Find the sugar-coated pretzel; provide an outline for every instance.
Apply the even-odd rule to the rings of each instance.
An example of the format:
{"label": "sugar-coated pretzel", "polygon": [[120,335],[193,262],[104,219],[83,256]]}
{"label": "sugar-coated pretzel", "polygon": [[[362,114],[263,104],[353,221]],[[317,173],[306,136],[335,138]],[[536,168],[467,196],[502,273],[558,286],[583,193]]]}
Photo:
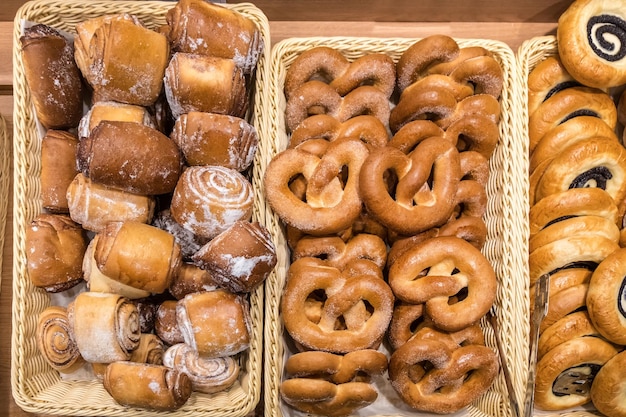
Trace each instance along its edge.
{"label": "sugar-coated pretzel", "polygon": [[496,147],[500,137],[498,124],[494,121],[492,117],[480,114],[472,114],[460,118],[448,126],[446,130],[445,137],[453,142],[460,151],[474,151],[483,155],[486,159],[490,158]]}
{"label": "sugar-coated pretzel", "polygon": [[374,86],[382,92],[389,98],[394,91],[396,72],[395,64],[390,57],[382,53],[373,53],[364,55],[350,62],[339,50],[324,46],[319,46],[310,49],[300,54],[289,67],[287,71],[284,86],[285,95],[288,100],[295,95],[295,91],[303,84],[312,80],[321,80],[327,83],[342,96],[344,96],[359,86],[368,85]]}
{"label": "sugar-coated pretzel", "polygon": [[329,265],[342,269],[346,267],[351,260],[358,259],[363,259],[370,260],[380,268],[384,267],[387,257],[387,248],[384,240],[377,235],[369,234],[357,234],[345,241],[340,236],[322,236],[318,237],[308,236],[301,238],[296,244],[292,252],[292,259],[298,259],[304,257],[316,257],[326,260]]}
{"label": "sugar-coated pretzel", "polygon": [[414,121],[407,123],[394,134],[388,143],[389,146],[397,148],[406,154],[411,153],[420,142],[431,137],[444,137],[446,132],[430,120],[414,120]]}
{"label": "sugar-coated pretzel", "polygon": [[476,151],[467,150],[460,153],[460,163],[462,174],[462,180],[473,180],[486,187],[489,177],[490,172],[488,159],[482,154]]}
{"label": "sugar-coated pretzel", "polygon": [[469,217],[482,218],[482,217],[486,211],[487,201],[487,195],[484,186],[477,181],[468,179],[459,182],[455,199],[455,208],[451,217],[448,222],[464,217]]}
{"label": "sugar-coated pretzel", "polygon": [[317,138],[322,138],[329,141],[333,141],[340,138],[351,137],[357,137],[367,144],[373,147],[378,147],[385,146],[389,140],[389,136],[386,127],[380,120],[373,116],[369,115],[362,115],[351,118],[342,123],[332,116],[325,114],[320,114],[308,117],[301,122],[292,133],[289,142],[289,147],[294,147],[307,140]]}
{"label": "sugar-coated pretzel", "polygon": [[[449,331],[456,331],[475,323],[486,314],[494,302],[497,284],[495,273],[489,262],[482,253],[469,243],[457,237],[436,237],[422,242],[404,251],[393,263],[389,269],[388,276],[389,284],[397,298],[410,303],[425,303],[426,313],[439,328]],[[450,298],[458,295],[462,290],[468,293],[456,303],[450,304]]]}
{"label": "sugar-coated pretzel", "polygon": [[489,54],[480,56],[469,58],[461,62],[449,75],[454,81],[464,84],[473,86],[474,94],[487,94],[492,96],[497,99],[500,97],[503,86],[503,72],[499,63]]}
{"label": "sugar-coated pretzel", "polygon": [[401,346],[414,336],[420,329],[433,323],[424,314],[424,304],[413,304],[400,301],[395,305],[390,325],[387,333],[387,337],[393,350],[395,350]]}
{"label": "sugar-coated pretzel", "polygon": [[[446,35],[434,35],[423,38],[411,45],[401,56],[396,66],[397,70],[397,83],[398,87],[401,92],[419,79],[431,73],[431,69],[445,63],[455,62],[455,68],[457,63],[456,59],[461,55],[461,49],[454,39]],[[444,74],[451,71],[451,68],[446,71],[442,69],[434,73]]]}
{"label": "sugar-coated pretzel", "polygon": [[[358,273],[358,271],[343,272],[324,263],[324,261],[316,258],[300,258],[291,264],[281,302],[281,311],[286,331],[299,344],[309,349],[338,353],[344,353],[360,349],[375,348],[380,344],[391,319],[394,300],[392,291],[383,279],[368,273]],[[322,291],[325,296],[319,301],[320,311],[319,321],[314,322],[307,316],[305,308],[309,302],[316,303],[316,297]],[[369,304],[371,311],[367,309],[364,303]]]}
{"label": "sugar-coated pretzel", "polygon": [[306,83],[296,89],[292,98],[287,101],[285,111],[285,122],[287,129],[291,132],[306,118],[316,114],[329,114],[343,122],[353,117],[361,115],[372,115],[379,119],[383,124],[387,125],[390,112],[390,102],[387,96],[377,88],[369,85],[361,86],[342,96],[330,86],[321,81],[314,80]]}
{"label": "sugar-coated pretzel", "polygon": [[487,391],[499,371],[499,365],[496,352],[482,344],[460,343],[451,335],[428,328],[424,328],[392,354],[389,364],[389,377],[392,385],[406,404],[417,410],[442,414],[453,413],[468,405]]}
{"label": "sugar-coated pretzel", "polygon": [[[332,142],[322,157],[295,148],[286,150],[276,155],[268,165],[264,178],[264,184],[267,201],[280,218],[287,224],[307,233],[319,235],[335,233],[348,228],[361,213],[362,205],[359,195],[359,171],[368,154],[367,146],[355,138]],[[290,181],[298,175],[302,175],[306,181],[305,200],[301,199],[300,193],[294,193],[290,187]],[[348,168],[348,177],[344,185],[338,177],[344,167]]]}
{"label": "sugar-coated pretzel", "polygon": [[[364,164],[369,168],[361,171],[360,178],[361,196],[367,209],[378,221],[392,230],[405,235],[417,233],[444,223],[450,216],[454,207],[456,191],[460,178],[460,164],[458,151],[450,142],[442,138],[432,137],[421,142],[409,156],[398,149],[388,146],[370,154]],[[398,179],[395,189],[395,195],[391,195],[387,187],[387,173],[394,171]],[[428,186],[430,179],[433,185]]]}
{"label": "sugar-coated pretzel", "polygon": [[336,384],[341,384],[349,382],[369,382],[371,376],[384,374],[388,365],[387,355],[377,350],[369,349],[350,351],[344,355],[320,351],[308,351],[296,353],[288,358],[285,364],[285,373],[291,378],[313,377],[327,380]]}

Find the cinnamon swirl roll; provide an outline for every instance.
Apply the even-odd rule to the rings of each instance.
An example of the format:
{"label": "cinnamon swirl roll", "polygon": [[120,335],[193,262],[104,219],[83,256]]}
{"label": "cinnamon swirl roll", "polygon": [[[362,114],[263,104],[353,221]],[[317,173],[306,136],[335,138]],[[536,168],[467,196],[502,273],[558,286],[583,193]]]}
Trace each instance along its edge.
{"label": "cinnamon swirl roll", "polygon": [[240,367],[234,358],[229,356],[225,357],[213,358],[201,356],[187,344],[181,343],[172,346],[166,350],[163,360],[164,365],[183,373],[187,374],[191,381],[193,391],[210,394],[228,389],[236,382],[240,372]]}
{"label": "cinnamon swirl roll", "polygon": [[49,306],[39,316],[37,327],[37,346],[46,361],[56,370],[62,373],[71,373],[80,368],[85,362],[74,340],[71,329],[66,309],[60,306]]}
{"label": "cinnamon swirl roll", "polygon": [[71,330],[79,350],[85,360],[94,363],[108,363],[127,360],[131,357],[132,351],[136,349],[139,344],[140,334],[139,314],[136,305],[126,298],[116,294],[89,292],[82,292],[67,306],[67,313]]}

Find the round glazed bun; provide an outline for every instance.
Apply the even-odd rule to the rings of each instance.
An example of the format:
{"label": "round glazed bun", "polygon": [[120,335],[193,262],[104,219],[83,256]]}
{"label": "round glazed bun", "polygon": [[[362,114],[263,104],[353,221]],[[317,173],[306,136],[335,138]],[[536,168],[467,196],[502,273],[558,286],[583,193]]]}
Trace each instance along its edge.
{"label": "round glazed bun", "polygon": [[615,356],[606,363],[597,374],[591,387],[591,398],[594,405],[598,410],[607,416],[616,417],[626,417],[626,402],[624,398],[626,394],[626,379],[624,379],[624,369],[626,369],[626,352],[623,351]]}
{"label": "round glazed bun", "polygon": [[564,66],[574,78],[586,85],[599,88],[607,88],[616,86],[626,83],[626,32],[624,28],[626,24],[626,0],[577,0],[561,15],[558,22],[557,39],[559,53]]}

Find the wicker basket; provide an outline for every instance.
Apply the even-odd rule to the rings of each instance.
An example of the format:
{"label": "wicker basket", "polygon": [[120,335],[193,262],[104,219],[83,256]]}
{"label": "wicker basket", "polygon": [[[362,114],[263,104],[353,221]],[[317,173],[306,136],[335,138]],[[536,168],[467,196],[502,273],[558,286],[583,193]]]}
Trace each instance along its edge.
{"label": "wicker basket", "polygon": [[[528,76],[537,65],[547,58],[558,54],[558,47],[557,40],[554,35],[537,37],[524,41],[520,46],[517,53],[518,70],[521,88],[518,97],[517,107],[522,125],[523,138],[528,138],[528,123],[529,119],[528,108]],[[548,417],[594,417],[602,414],[595,410],[592,405],[588,404],[583,407],[579,407],[566,410],[559,412],[554,411],[550,412],[534,410],[535,414]],[[529,152],[527,143],[524,143],[525,153]]]}
{"label": "wicker basket", "polygon": [[[494,309],[498,317],[508,366],[512,373],[515,396],[521,400],[527,374],[527,293],[525,285],[527,273],[525,240],[526,232],[526,205],[523,195],[526,185],[525,169],[527,164],[514,108],[514,98],[518,93],[516,79],[517,69],[513,53],[507,45],[496,41],[459,39],[459,46],[483,46],[492,52],[504,70],[505,82],[501,102],[500,140],[490,161],[491,177],[487,186],[488,204],[485,220],[488,228],[488,236],[483,251],[495,269],[499,284]],[[270,60],[269,83],[266,92],[271,103],[267,108],[266,123],[261,126],[263,135],[274,139],[269,157],[285,149],[288,143],[284,120],[286,101],[283,91],[283,86],[287,69],[298,55],[311,47],[325,45],[341,51],[350,61],[368,53],[386,53],[397,62],[401,54],[418,39],[342,38],[315,38],[286,39],[273,47]],[[284,333],[282,320],[279,314],[279,305],[289,263],[289,251],[278,217],[268,209],[266,223],[274,233],[275,241],[279,242],[279,265],[266,284],[266,311],[264,388],[265,416],[297,415],[282,403],[279,392],[285,358],[290,354]],[[466,409],[467,414],[474,416],[509,416],[509,398],[502,373],[487,393]],[[362,410],[358,415],[420,415],[404,407],[395,404],[386,410],[369,411],[375,404]],[[495,348],[496,344],[492,328],[483,320],[482,325],[488,345]]]}
{"label": "wicker basket", "polygon": [[8,200],[13,197],[9,194],[10,190],[11,160],[11,153],[9,135],[5,118],[0,113],[0,200],[0,268],[2,267],[3,251],[5,240],[5,233],[7,216]]}
{"label": "wicker basket", "polygon": [[[183,407],[172,413],[158,413],[137,409],[130,410],[117,404],[98,381],[73,381],[63,378],[46,363],[36,346],[35,333],[38,315],[51,303],[49,295],[32,285],[27,274],[24,238],[26,226],[42,210],[39,196],[40,142],[19,48],[20,27],[23,21],[42,23],[70,33],[75,33],[74,27],[79,22],[102,15],[125,12],[135,15],[148,27],[155,28],[165,23],[165,13],[175,5],[171,1],[36,0],[25,3],[15,16],[14,45],[14,114],[15,136],[14,144],[15,166],[14,258],[13,283],[13,322],[11,375],[12,393],[18,405],[28,412],[62,415],[101,416],[127,415],[140,416],[168,415],[183,416],[244,416],[253,412],[261,397],[263,317],[264,288],[260,287],[251,294],[250,301],[252,329],[250,348],[241,359],[241,375],[238,382],[227,391],[212,395],[194,393]],[[242,13],[256,23],[265,42],[265,51],[260,58],[257,69],[250,122],[258,127],[261,123],[261,117],[263,80],[268,67],[270,46],[269,25],[266,16],[251,3],[225,5]],[[262,222],[263,205],[255,204],[253,218]],[[253,169],[252,182],[256,189],[260,181],[259,173]]]}

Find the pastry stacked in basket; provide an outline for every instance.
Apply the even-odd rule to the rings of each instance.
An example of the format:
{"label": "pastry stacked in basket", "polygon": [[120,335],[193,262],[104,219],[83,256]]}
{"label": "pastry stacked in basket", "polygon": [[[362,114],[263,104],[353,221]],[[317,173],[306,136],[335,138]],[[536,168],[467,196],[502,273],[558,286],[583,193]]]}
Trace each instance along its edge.
{"label": "pastry stacked in basket", "polygon": [[623,346],[626,342],[625,276],[626,260],[624,218],[626,191],[626,151],[620,131],[626,121],[621,87],[626,83],[624,63],[626,3],[583,0],[574,2],[560,17],[557,32],[557,53],[543,58],[528,74],[529,173],[530,177],[529,250],[530,292],[532,298],[537,280],[543,275],[549,275],[548,312],[540,327],[535,398],[536,408],[544,410],[564,410],[590,403],[607,416],[617,417],[626,415],[623,393],[626,386]]}
{"label": "pastry stacked in basket", "polygon": [[404,407],[423,412],[452,413],[462,409],[487,392],[499,370],[498,356],[485,343],[481,320],[493,306],[498,284],[493,267],[481,251],[488,233],[483,218],[487,204],[486,186],[489,176],[489,160],[499,140],[500,95],[503,83],[502,68],[489,51],[481,47],[461,47],[451,37],[435,35],[413,43],[396,61],[380,52],[349,59],[339,50],[319,45],[296,56],[287,69],[284,85],[286,102],[284,120],[290,143],[269,162],[264,177],[266,200],[283,223],[292,258],[279,308],[291,353],[286,360],[280,394],[286,404],[302,412],[331,416],[348,415],[377,402],[380,384],[391,384]]}
{"label": "pastry stacked in basket", "polygon": [[90,369],[119,404],[156,410],[174,410],[185,404],[193,392],[209,394],[229,389],[239,380],[241,361],[250,345],[252,327],[249,297],[270,273],[276,262],[275,248],[265,227],[251,219],[255,193],[249,177],[258,142],[256,129],[246,120],[255,68],[265,44],[254,22],[234,10],[199,0],[180,0],[167,12],[165,25],[151,30],[134,15],[122,13],[102,16],[77,23],[73,42],[51,27],[39,23],[26,29],[21,40],[21,53],[37,119],[42,127],[40,190],[42,210],[28,226],[25,240],[28,274],[33,286],[65,302],[45,308],[39,317],[36,342],[46,362],[69,378],[78,368]]}

